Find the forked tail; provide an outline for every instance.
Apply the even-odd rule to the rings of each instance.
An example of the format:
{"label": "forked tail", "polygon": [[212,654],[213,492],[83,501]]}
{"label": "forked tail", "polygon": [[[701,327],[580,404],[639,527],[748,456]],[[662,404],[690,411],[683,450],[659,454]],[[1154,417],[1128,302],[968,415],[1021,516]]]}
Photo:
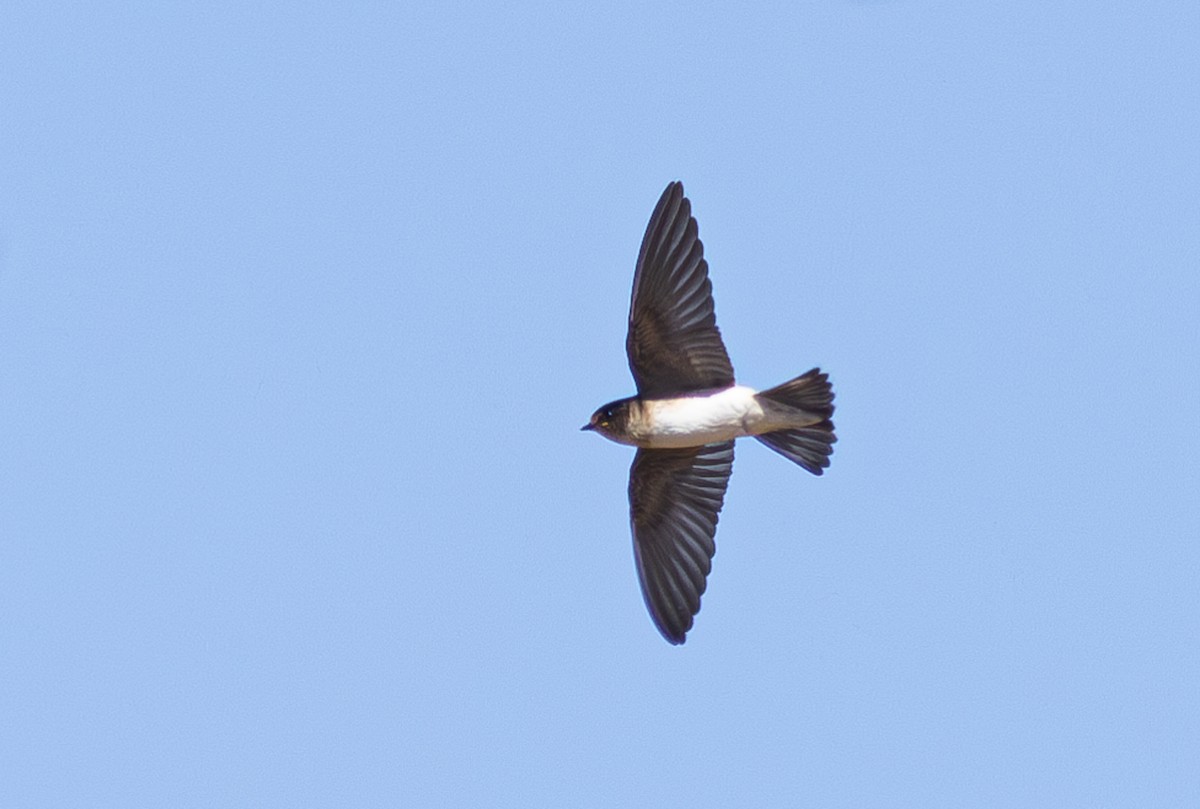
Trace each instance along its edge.
{"label": "forked tail", "polygon": [[836,438],[831,417],[834,411],[834,395],[827,375],[815,368],[802,375],[768,390],[758,393],[756,397],[775,419],[794,425],[754,436],[762,443],[815,475],[821,475],[828,465]]}

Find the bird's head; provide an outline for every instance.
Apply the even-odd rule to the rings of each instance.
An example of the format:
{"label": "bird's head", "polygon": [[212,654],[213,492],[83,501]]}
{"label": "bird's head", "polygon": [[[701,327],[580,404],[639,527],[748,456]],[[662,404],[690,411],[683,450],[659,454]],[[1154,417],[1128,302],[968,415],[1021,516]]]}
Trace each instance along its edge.
{"label": "bird's head", "polygon": [[590,418],[589,422],[580,429],[586,431],[595,431],[613,440],[623,443],[628,443],[628,428],[629,424],[631,399],[623,399],[606,404],[595,411]]}

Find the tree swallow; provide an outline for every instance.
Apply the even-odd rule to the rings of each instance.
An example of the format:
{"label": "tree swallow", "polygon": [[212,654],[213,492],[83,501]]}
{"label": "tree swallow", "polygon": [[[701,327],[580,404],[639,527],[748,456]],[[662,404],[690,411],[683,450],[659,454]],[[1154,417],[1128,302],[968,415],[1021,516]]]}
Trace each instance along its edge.
{"label": "tree swallow", "polygon": [[633,283],[626,348],[638,395],[611,402],[596,410],[582,430],[592,430],[615,442],[638,447],[630,472],[629,497],[636,566],[645,603],[658,630],[671,644],[682,644],[698,612],[715,551],[714,535],[732,467],[735,438],[751,436],[816,476],[826,468],[836,440],[832,420],[834,395],[826,374],[816,369],[762,392],[736,384],[733,369],[716,324],[711,284],[697,225],[681,183],[673,182],[666,187],[651,217],[641,245]]}

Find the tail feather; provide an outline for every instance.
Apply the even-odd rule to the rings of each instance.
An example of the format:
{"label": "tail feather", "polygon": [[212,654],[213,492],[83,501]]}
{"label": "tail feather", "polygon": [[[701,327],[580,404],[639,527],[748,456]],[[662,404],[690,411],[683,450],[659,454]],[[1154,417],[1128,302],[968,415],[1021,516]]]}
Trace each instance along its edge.
{"label": "tail feather", "polygon": [[836,441],[833,424],[829,419],[809,427],[781,430],[755,436],[761,443],[799,465],[814,475],[822,475],[824,469],[830,465],[830,456],[833,450],[832,444]]}
{"label": "tail feather", "polygon": [[758,397],[792,408],[802,410],[828,418],[832,415],[834,408],[833,404],[834,395],[826,373],[822,373],[817,367],[802,375],[770,389],[757,393]]}
{"label": "tail feather", "polygon": [[777,407],[771,408],[785,420],[791,420],[798,425],[757,435],[757,440],[815,475],[821,475],[829,465],[836,437],[833,423],[830,419],[834,411],[834,395],[827,375],[814,368],[801,376],[758,394],[758,398]]}

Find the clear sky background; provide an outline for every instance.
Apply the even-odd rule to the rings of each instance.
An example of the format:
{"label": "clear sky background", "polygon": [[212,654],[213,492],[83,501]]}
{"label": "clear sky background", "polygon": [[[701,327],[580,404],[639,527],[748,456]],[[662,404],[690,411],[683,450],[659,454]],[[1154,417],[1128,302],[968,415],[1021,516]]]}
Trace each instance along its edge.
{"label": "clear sky background", "polygon": [[[1194,2],[829,2],[799,4],[487,4],[5,3],[0,24],[0,806],[1090,807],[1200,806],[1200,11]],[[704,606],[685,647],[666,645],[647,618],[634,573],[625,496],[632,451],[577,430],[598,404],[634,392],[622,346],[638,241],[661,190],[681,178],[701,224],[721,326],[740,381],[765,388],[819,364],[835,382],[839,441],[828,475],[815,479],[754,442],[740,442]]]}

